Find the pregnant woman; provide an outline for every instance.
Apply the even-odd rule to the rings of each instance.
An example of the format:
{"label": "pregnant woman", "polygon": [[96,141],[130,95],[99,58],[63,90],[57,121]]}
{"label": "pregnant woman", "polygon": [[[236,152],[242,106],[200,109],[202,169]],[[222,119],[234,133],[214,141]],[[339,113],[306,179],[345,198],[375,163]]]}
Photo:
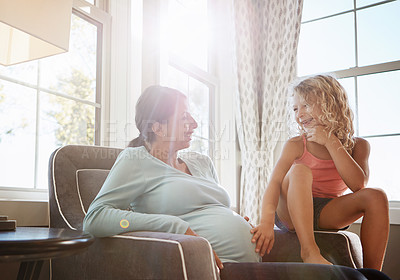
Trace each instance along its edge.
{"label": "pregnant woman", "polygon": [[92,203],[84,220],[84,229],[99,237],[134,231],[154,231],[202,236],[210,242],[219,268],[223,268],[222,262],[260,262],[260,256],[255,251],[255,246],[251,241],[251,227],[245,220],[230,209],[230,200],[227,192],[219,185],[215,169],[209,157],[193,152],[178,152],[189,147],[192,135],[197,124],[188,111],[186,95],[176,90],[158,86],[152,86],[145,90],[137,102],[135,122],[140,132],[139,137],[131,141],[128,147],[120,154],[99,193]]}

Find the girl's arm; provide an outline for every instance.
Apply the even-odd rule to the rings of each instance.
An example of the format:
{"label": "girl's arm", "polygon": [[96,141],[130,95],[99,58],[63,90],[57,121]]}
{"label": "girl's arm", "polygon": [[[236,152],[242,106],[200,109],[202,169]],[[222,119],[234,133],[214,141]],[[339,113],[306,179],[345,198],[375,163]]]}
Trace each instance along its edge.
{"label": "girl's arm", "polygon": [[368,161],[370,150],[370,144],[364,139],[360,138],[356,138],[355,146],[353,149],[353,154],[351,155],[346,151],[338,138],[334,135],[328,136],[326,132],[322,126],[317,126],[308,134],[309,136],[308,140],[313,141],[326,147],[332,158],[339,173],[343,180],[350,189],[355,192],[363,188],[367,184],[369,176],[369,170]]}
{"label": "girl's arm", "polygon": [[274,234],[275,212],[278,204],[282,182],[293,163],[295,159],[301,157],[303,143],[300,137],[295,137],[286,142],[281,155],[273,171],[268,185],[263,197],[261,219],[260,224],[250,231],[253,235],[252,242],[256,244],[256,252],[259,252],[262,257],[266,252],[269,253],[273,246],[274,240]]}
{"label": "girl's arm", "polygon": [[369,169],[368,160],[370,152],[370,146],[368,142],[364,139],[360,138],[356,138],[356,141],[352,156],[344,149],[340,141],[335,137],[334,137],[333,141],[328,142],[326,146],[334,162],[337,169],[343,180],[350,189],[355,192],[365,187],[368,181],[369,177]]}

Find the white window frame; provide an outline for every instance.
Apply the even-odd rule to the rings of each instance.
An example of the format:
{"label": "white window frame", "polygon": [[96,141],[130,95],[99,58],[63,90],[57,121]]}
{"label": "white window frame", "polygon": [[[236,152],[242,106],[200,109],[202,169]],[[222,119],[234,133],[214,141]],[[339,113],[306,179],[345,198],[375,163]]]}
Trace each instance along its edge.
{"label": "white window frame", "polygon": [[[40,86],[27,83],[1,75],[0,77],[4,80],[32,88],[39,92],[45,92],[75,100],[95,107],[95,119],[100,122],[100,126],[95,130],[95,145],[103,144],[108,138],[107,130],[106,128],[109,123],[109,109],[101,104],[108,104],[109,96],[109,77],[110,73],[109,68],[109,59],[108,54],[110,38],[110,26],[111,18],[109,14],[96,6],[105,6],[108,2],[101,0],[97,0],[95,6],[83,0],[74,0],[73,5],[73,14],[83,18],[89,22],[97,26],[99,34],[97,43],[98,47],[97,51],[101,53],[101,57],[98,57],[97,65],[102,65],[97,68],[96,93],[96,100],[93,102],[72,97],[40,87]],[[48,189],[27,188],[15,187],[0,187],[0,200],[7,201],[48,201]]]}
{"label": "white window frame", "polygon": [[[218,83],[218,79],[214,76],[209,73],[182,59],[173,54],[169,54],[168,65],[173,67],[184,74],[188,75],[188,77],[192,78],[200,82],[206,86],[209,90],[209,115],[210,125],[208,131],[209,138],[208,139],[209,156],[214,160],[215,144],[214,138],[215,130],[214,126],[215,120],[215,96],[216,90]],[[166,72],[162,71],[161,74],[161,80],[163,81],[166,76]]]}
{"label": "white window frame", "polygon": [[[210,44],[209,42],[207,69],[206,71],[180,57],[175,54],[166,51],[163,46],[160,46],[160,82],[162,83],[167,82],[168,65],[183,73],[207,86],[209,90],[209,120],[210,124],[208,131],[209,138],[208,139],[209,156],[213,159],[214,152],[215,152],[213,124],[215,124],[215,98],[218,85],[218,79],[213,72],[214,67],[213,64],[214,60],[212,56],[213,52],[210,48]],[[162,31],[168,10],[169,0],[160,2],[161,11],[160,20],[160,31]],[[210,12],[210,0],[208,0],[207,7]]]}

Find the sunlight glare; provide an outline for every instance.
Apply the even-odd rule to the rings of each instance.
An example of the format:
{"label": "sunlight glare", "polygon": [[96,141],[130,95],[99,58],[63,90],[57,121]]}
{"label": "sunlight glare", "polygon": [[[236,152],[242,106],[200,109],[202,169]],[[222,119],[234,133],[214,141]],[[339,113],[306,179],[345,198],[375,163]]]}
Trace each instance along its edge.
{"label": "sunlight glare", "polygon": [[168,52],[178,56],[187,61],[194,64],[203,70],[207,70],[208,31],[207,14],[207,1],[201,0],[174,0],[169,1],[168,12],[168,16],[165,22],[166,26],[161,35],[161,42]]}

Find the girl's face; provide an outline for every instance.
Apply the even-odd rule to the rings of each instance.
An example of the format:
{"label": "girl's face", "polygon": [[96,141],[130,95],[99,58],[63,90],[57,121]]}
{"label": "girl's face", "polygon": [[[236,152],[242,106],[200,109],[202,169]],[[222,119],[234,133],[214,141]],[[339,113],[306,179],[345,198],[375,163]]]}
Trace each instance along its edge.
{"label": "girl's face", "polygon": [[296,93],[293,98],[293,108],[295,115],[296,122],[306,131],[310,128],[321,124],[320,119],[321,114],[322,116],[322,111],[320,107],[317,103],[314,97],[307,102],[301,97]]}

